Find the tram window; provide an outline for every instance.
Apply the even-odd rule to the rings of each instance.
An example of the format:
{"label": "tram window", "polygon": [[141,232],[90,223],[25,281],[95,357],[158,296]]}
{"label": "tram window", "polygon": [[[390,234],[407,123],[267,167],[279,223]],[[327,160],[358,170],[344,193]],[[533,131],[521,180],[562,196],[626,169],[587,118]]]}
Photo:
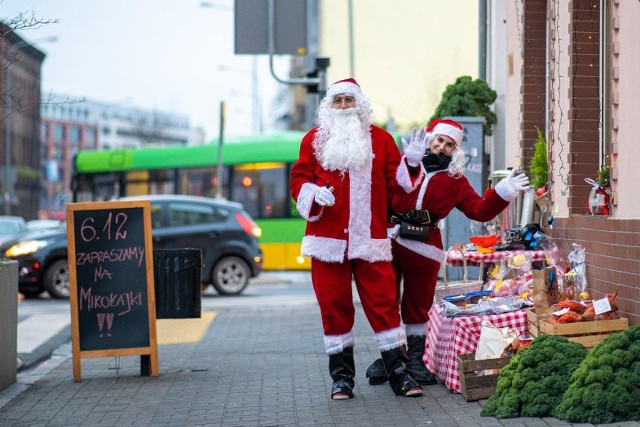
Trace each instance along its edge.
{"label": "tram window", "polygon": [[286,217],[285,206],[286,197],[289,197],[289,190],[286,169],[282,163],[277,166],[266,168],[260,165],[251,166],[247,165],[237,166],[234,171],[233,176],[233,200],[242,203],[249,214],[255,218],[271,218]]}

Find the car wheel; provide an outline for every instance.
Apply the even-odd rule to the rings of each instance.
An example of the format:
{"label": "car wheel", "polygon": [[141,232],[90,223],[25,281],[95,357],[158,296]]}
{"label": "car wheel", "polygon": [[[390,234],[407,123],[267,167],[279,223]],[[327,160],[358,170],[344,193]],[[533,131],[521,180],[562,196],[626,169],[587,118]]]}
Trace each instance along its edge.
{"label": "car wheel", "polygon": [[240,258],[235,256],[230,256],[222,259],[214,266],[212,277],[212,285],[221,295],[238,295],[245,289],[248,284],[250,276],[250,269],[246,262]]}
{"label": "car wheel", "polygon": [[69,298],[69,268],[67,259],[59,259],[52,264],[46,271],[43,277],[43,286],[52,297],[63,299]]}

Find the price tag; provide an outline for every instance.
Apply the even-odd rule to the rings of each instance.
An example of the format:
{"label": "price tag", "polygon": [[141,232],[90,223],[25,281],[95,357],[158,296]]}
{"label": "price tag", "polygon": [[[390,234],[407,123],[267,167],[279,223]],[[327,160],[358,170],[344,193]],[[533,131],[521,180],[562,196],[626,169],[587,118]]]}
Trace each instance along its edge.
{"label": "price tag", "polygon": [[559,317],[560,316],[563,314],[567,313],[570,309],[568,308],[563,308],[565,309],[558,310],[552,313],[554,315]]}
{"label": "price tag", "polygon": [[594,300],[593,303],[595,315],[598,315],[607,312],[611,311],[611,307],[608,298],[604,297],[606,298],[603,298],[598,300]]}

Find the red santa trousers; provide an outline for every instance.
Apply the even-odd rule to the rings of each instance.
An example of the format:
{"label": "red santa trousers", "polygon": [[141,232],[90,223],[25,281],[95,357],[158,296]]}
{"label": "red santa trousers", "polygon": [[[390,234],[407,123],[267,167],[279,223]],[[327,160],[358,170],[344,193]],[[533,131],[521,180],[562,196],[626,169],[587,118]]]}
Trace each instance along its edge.
{"label": "red santa trousers", "polygon": [[394,298],[396,290],[393,268],[390,262],[383,261],[374,263],[357,259],[339,263],[327,263],[312,258],[311,274],[313,286],[320,309],[325,336],[337,336],[351,333],[354,323],[355,311],[352,292],[352,276],[355,280],[356,288],[366,316],[373,330],[377,334],[400,327],[400,319],[397,302]]}
{"label": "red santa trousers", "polygon": [[398,292],[402,280],[401,312],[402,320],[405,325],[425,324],[429,319],[428,312],[433,304],[438,272],[440,268],[440,262],[424,257],[403,246],[392,240],[393,264],[397,278]]}

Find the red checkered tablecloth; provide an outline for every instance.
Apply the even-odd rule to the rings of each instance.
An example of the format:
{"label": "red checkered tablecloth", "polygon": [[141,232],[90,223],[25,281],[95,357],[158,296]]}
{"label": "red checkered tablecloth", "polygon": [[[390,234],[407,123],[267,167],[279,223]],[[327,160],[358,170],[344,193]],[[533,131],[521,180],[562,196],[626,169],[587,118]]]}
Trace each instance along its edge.
{"label": "red checkered tablecloth", "polygon": [[[546,252],[541,250],[540,251],[522,250],[514,250],[512,251],[497,251],[490,253],[482,253],[475,251],[465,251],[464,253],[468,265],[493,264],[510,258],[515,255],[522,254],[526,254],[531,256],[533,261],[546,260]],[[461,252],[453,250],[449,252],[447,256],[447,264],[451,266],[459,266],[463,265]]]}
{"label": "red checkered tablecloth", "polygon": [[424,360],[427,368],[439,378],[451,391],[460,392],[460,383],[457,356],[461,354],[475,353],[480,336],[482,320],[487,320],[500,329],[506,327],[517,329],[521,335],[526,335],[528,331],[525,309],[502,314],[479,316],[472,316],[448,318],[440,315],[440,305],[433,305],[429,313],[429,329],[425,349]]}

